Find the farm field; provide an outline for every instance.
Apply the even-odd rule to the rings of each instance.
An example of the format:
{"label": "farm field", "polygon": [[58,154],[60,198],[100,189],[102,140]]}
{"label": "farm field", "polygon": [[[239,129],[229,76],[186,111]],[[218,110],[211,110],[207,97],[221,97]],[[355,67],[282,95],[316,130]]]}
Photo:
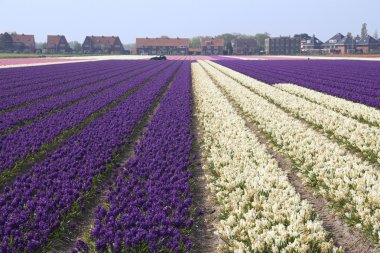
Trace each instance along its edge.
{"label": "farm field", "polygon": [[[378,252],[380,245],[380,61],[263,59],[244,60],[220,56],[169,56],[167,61],[150,61],[143,57],[111,57],[89,57],[85,61],[68,63],[28,62],[10,63],[8,68],[0,69],[0,252]],[[48,64],[13,68],[13,64],[35,64]]]}

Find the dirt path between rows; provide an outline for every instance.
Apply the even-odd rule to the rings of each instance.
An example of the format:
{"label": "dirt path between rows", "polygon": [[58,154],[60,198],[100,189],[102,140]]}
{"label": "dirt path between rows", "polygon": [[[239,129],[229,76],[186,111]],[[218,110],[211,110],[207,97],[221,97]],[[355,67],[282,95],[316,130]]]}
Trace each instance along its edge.
{"label": "dirt path between rows", "polygon": [[344,252],[355,253],[380,252],[380,249],[373,246],[371,241],[366,238],[361,230],[353,227],[349,227],[339,216],[335,215],[333,211],[329,207],[329,202],[321,196],[317,196],[314,194],[312,189],[304,185],[301,179],[292,168],[292,163],[289,159],[276,150],[275,146],[270,142],[268,140],[263,132],[257,126],[255,122],[249,121],[240,108],[238,103],[218,84],[215,81],[209,73],[210,78],[213,79],[214,83],[225,96],[245,122],[246,126],[255,134],[261,144],[265,145],[269,154],[278,162],[280,168],[284,170],[287,174],[289,181],[299,194],[300,194],[301,198],[307,200],[312,205],[314,210],[318,215],[323,224],[324,229],[329,232],[329,236],[333,239],[335,246],[343,248]]}
{"label": "dirt path between rows", "polygon": [[215,233],[216,229],[214,225],[218,222],[218,218],[219,212],[217,208],[216,200],[212,197],[213,195],[207,187],[206,171],[201,166],[207,162],[202,160],[200,145],[199,141],[201,134],[199,131],[198,122],[196,116],[194,115],[196,110],[195,99],[195,95],[192,89],[192,101],[193,123],[192,129],[194,134],[193,153],[194,157],[193,166],[193,177],[191,185],[191,189],[193,196],[193,205],[195,209],[195,222],[192,230],[193,252],[200,253],[208,253],[217,252],[217,246],[223,244],[221,240]]}

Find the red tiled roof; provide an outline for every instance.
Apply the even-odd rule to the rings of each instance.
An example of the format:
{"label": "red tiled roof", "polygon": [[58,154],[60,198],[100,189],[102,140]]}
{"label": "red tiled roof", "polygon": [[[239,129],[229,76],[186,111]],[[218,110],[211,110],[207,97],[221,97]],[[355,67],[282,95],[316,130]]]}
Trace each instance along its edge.
{"label": "red tiled roof", "polygon": [[93,44],[94,45],[98,45],[96,44],[103,45],[114,45],[115,42],[118,37],[119,36],[89,36]]}
{"label": "red tiled roof", "polygon": [[15,34],[11,34],[13,42],[20,43],[29,44],[33,44],[35,43],[34,39],[34,35]]}
{"label": "red tiled roof", "polygon": [[54,47],[59,44],[59,43],[61,39],[61,37],[65,37],[62,35],[48,35],[47,42],[47,46],[48,48],[53,47]]}
{"label": "red tiled roof", "polygon": [[47,39],[47,43],[48,45],[51,44],[58,44],[61,38],[61,36],[59,35],[48,35]]}
{"label": "red tiled roof", "polygon": [[209,38],[205,37],[207,38],[202,38],[200,39],[201,47],[208,46],[208,45],[211,46],[223,47],[224,45],[224,39],[210,38]]}
{"label": "red tiled roof", "polygon": [[153,46],[153,47],[158,46],[173,46],[175,47],[184,46],[188,48],[190,43],[190,39],[186,38],[136,38],[136,46],[137,48]]}

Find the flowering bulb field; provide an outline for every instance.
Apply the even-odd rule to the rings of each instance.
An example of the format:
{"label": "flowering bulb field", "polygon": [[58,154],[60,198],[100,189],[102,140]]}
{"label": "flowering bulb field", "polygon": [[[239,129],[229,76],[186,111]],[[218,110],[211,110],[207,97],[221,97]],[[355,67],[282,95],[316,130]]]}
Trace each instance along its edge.
{"label": "flowering bulb field", "polygon": [[[223,57],[178,57],[166,61],[124,60],[95,61],[0,69],[0,252],[327,252],[371,252],[379,249],[380,235],[380,63],[364,61],[304,60],[249,61]],[[201,183],[196,175],[201,175],[205,183]]]}
{"label": "flowering bulb field", "polygon": [[343,60],[311,60],[309,61],[279,60],[277,61],[218,61],[218,63],[238,71],[254,78],[270,84],[281,83],[293,83],[311,89],[367,105],[380,108],[380,87],[380,74],[379,70],[380,66],[380,62]]}

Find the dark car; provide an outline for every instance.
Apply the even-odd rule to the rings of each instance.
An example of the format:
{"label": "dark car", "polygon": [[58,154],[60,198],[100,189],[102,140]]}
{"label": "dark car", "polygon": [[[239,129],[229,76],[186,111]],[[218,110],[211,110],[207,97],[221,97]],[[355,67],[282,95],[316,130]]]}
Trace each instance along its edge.
{"label": "dark car", "polygon": [[167,60],[166,56],[162,55],[158,56],[156,56],[151,58],[150,60]]}

